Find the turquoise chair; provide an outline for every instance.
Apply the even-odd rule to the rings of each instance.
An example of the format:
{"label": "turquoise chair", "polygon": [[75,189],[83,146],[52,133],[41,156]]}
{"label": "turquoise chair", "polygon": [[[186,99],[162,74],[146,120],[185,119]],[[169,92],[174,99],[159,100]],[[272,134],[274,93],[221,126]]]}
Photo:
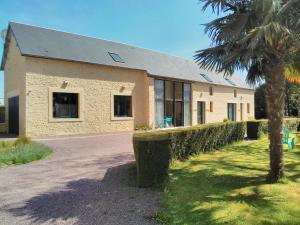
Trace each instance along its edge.
{"label": "turquoise chair", "polygon": [[172,117],[166,117],[165,120],[165,127],[167,127],[167,125],[172,126],[172,121],[173,121]]}
{"label": "turquoise chair", "polygon": [[283,144],[287,144],[288,146],[288,151],[292,151],[293,147],[294,149],[295,143],[295,137],[290,137],[291,132],[290,131],[288,128],[284,128],[283,133]]}

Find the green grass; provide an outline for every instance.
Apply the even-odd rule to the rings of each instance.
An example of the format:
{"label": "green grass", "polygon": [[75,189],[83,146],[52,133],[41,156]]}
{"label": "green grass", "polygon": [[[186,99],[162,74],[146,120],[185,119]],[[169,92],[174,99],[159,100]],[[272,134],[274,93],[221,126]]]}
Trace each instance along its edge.
{"label": "green grass", "polygon": [[170,177],[169,181],[166,186],[165,194],[162,199],[163,211],[157,214],[156,218],[165,224],[196,225],[196,224],[207,225],[269,225],[273,224],[284,225],[293,225],[300,224],[300,150],[295,150],[289,153],[285,151],[286,178],[279,184],[267,184],[266,179],[268,172],[269,164],[267,146],[268,148],[268,140],[264,139],[259,141],[249,142],[244,142],[229,146],[219,151],[199,155],[183,162],[176,161],[172,165],[169,173]]}
{"label": "green grass", "polygon": [[[52,151],[49,147],[34,142],[30,143],[23,144],[19,142],[7,142],[6,145],[8,147],[0,147],[0,167],[1,167],[18,164],[24,164],[37,160],[44,158],[53,152]],[[1,143],[0,146],[2,146]]]}

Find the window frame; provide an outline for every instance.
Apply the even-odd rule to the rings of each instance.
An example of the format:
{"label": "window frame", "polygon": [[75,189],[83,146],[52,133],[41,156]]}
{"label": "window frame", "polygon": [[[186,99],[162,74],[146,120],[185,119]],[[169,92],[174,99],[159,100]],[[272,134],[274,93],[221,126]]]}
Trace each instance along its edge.
{"label": "window frame", "polygon": [[[114,121],[119,121],[134,120],[134,97],[132,93],[133,92],[111,92],[111,120]],[[129,117],[124,116],[124,117],[115,116],[114,111],[114,106],[115,108],[114,101],[114,97],[117,96],[130,96],[131,98],[131,116]]]}
{"label": "window frame", "polygon": [[213,96],[213,86],[209,86],[209,95],[212,96]]}
{"label": "window frame", "polygon": [[[172,101],[172,111],[173,125],[176,127],[186,127],[191,126],[192,122],[192,83],[188,82],[170,79],[164,79],[158,78],[153,80],[155,85],[155,80],[162,81],[163,83],[163,111],[164,109],[163,115],[163,119],[162,123],[164,123],[164,120],[167,116],[166,111],[167,103],[171,103]],[[176,105],[179,101],[182,105],[181,109],[182,115],[181,121],[183,125],[177,126],[177,125],[174,119],[175,119],[176,109],[175,110]],[[182,90],[182,95],[180,99],[176,99],[175,94],[175,89],[176,83],[181,83],[180,87]],[[161,122],[158,121],[155,113],[155,120],[154,118],[155,124],[155,128],[162,128],[161,126]],[[166,84],[168,83],[172,86],[172,90],[169,94],[167,91]],[[155,86],[154,89],[154,93],[155,107],[154,111],[156,114],[156,99]],[[189,86],[189,96],[185,95],[185,87],[186,87]],[[189,117],[188,120],[185,116],[186,110],[188,110]],[[186,103],[188,103],[188,107],[184,107]],[[184,123],[188,121],[188,124]],[[171,96],[167,95],[170,94]]]}
{"label": "window frame", "polygon": [[210,101],[209,104],[209,108],[210,112],[213,112],[213,101]]}
{"label": "window frame", "polygon": [[119,54],[119,53],[112,52],[108,52],[108,53],[114,62],[121,63],[125,63],[125,61]]}
{"label": "window frame", "polygon": [[[79,88],[80,89],[73,90],[75,89],[69,89],[53,88],[49,88],[49,94],[48,105],[49,107],[48,112],[49,110],[48,121],[51,122],[80,122],[84,121],[83,106],[84,102],[83,101],[83,90]],[[78,117],[76,118],[59,118],[53,117],[53,94],[55,93],[63,93],[78,94]]]}
{"label": "window frame", "polygon": [[[228,102],[227,105],[227,116],[228,120],[233,121],[231,122],[236,122],[237,120],[237,103],[233,102]],[[231,120],[229,117],[229,107],[230,105],[235,107],[233,107],[233,112],[234,114],[233,113],[234,119],[235,120]]]}
{"label": "window frame", "polygon": [[[132,96],[130,95],[114,95],[114,117],[132,117]],[[116,108],[116,100],[118,106],[123,106],[121,107],[117,107],[117,111]],[[125,108],[126,109],[121,109],[119,108]],[[129,108],[128,106],[129,104]]]}
{"label": "window frame", "polygon": [[5,124],[6,122],[6,109],[5,105],[1,105],[0,108],[0,110],[2,110],[4,111],[0,113],[4,113],[0,116],[3,116],[3,121],[0,120],[0,124]]}

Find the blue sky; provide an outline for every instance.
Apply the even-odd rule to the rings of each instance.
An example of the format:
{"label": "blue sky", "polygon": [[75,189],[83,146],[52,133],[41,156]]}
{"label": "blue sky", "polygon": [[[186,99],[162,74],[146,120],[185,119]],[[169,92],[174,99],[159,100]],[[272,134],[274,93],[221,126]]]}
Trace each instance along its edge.
{"label": "blue sky", "polygon": [[[202,7],[198,0],[128,0],[124,1],[118,0],[48,0],[44,1],[38,0],[1,0],[0,9],[0,29],[6,28],[9,21],[13,21],[23,23],[72,32],[104,39],[125,43],[166,53],[185,58],[192,59],[195,51],[209,46],[210,41],[203,31],[203,24],[214,18],[210,11],[202,12]],[[0,97],[3,97],[3,73],[0,71]],[[3,48],[1,47],[0,51],[1,57]]]}

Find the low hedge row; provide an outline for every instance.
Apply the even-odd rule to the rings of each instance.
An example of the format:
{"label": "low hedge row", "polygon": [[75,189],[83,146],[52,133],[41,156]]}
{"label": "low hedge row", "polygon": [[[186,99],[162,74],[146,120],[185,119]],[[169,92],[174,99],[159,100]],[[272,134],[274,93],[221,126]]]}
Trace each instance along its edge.
{"label": "low hedge row", "polygon": [[[259,139],[263,136],[268,133],[268,120],[262,119],[264,120],[261,120],[247,121],[247,137],[250,139]],[[298,131],[300,127],[300,119],[298,118],[288,118],[284,119],[284,124],[283,126],[291,130],[292,131]]]}
{"label": "low hedge row", "polygon": [[170,161],[173,159],[178,159],[180,160],[185,159],[192,155],[202,152],[212,151],[237,141],[244,140],[246,129],[246,122],[229,122],[227,123],[219,123],[175,129],[137,133],[134,135],[133,140],[134,150],[137,167],[137,175],[138,185],[141,187],[148,187],[156,183],[162,182],[166,176],[168,171]]}

